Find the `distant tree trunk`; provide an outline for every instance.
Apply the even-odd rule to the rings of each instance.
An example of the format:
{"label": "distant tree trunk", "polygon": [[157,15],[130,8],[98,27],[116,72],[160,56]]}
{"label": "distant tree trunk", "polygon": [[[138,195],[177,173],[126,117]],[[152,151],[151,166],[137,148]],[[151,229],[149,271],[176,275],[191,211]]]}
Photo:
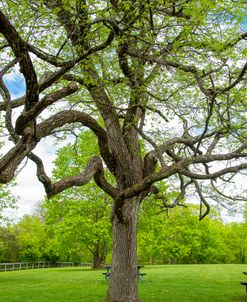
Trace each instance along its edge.
{"label": "distant tree trunk", "polygon": [[93,258],[93,264],[92,268],[95,269],[99,269],[101,266],[101,260],[99,254],[99,243],[95,243],[94,247]]}
{"label": "distant tree trunk", "polygon": [[112,269],[109,287],[105,302],[140,302],[138,295],[137,282],[137,230],[138,208],[138,204],[134,198],[128,201],[123,208],[123,220],[119,219],[120,216],[114,215],[112,223],[113,251],[112,249]]}
{"label": "distant tree trunk", "polygon": [[245,254],[246,252],[244,247],[240,247],[239,260],[239,261],[241,264],[245,264]]}
{"label": "distant tree trunk", "polygon": [[107,243],[105,242],[103,242],[101,246],[100,243],[96,242],[94,247],[93,260],[93,269],[98,269],[102,267],[102,265],[103,263],[104,265],[107,252]]}

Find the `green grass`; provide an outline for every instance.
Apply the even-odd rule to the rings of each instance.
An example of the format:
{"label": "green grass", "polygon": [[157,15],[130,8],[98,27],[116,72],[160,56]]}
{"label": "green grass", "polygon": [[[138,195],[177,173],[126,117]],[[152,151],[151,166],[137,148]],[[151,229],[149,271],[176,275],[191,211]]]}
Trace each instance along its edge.
{"label": "green grass", "polygon": [[[139,291],[142,302],[229,302],[243,302],[247,301],[244,287],[239,282],[247,279],[241,272],[247,271],[247,265],[168,265],[166,266],[146,266],[141,271],[148,273],[144,280],[139,283]],[[104,279],[101,271],[93,271],[89,269],[81,268],[61,268],[57,269],[46,269],[6,272],[0,272],[0,302],[101,302],[107,289],[107,283]]]}

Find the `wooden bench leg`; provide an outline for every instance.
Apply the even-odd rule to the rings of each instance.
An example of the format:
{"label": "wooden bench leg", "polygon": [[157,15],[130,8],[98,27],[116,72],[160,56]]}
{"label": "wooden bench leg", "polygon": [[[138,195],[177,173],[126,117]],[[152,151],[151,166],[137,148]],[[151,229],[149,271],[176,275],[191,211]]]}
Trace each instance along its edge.
{"label": "wooden bench leg", "polygon": [[143,280],[145,275],[147,274],[145,273],[141,273],[137,275],[137,277],[138,281]]}
{"label": "wooden bench leg", "polygon": [[111,273],[103,273],[104,277],[105,275],[105,280],[109,280]]}
{"label": "wooden bench leg", "polygon": [[246,293],[247,295],[247,282],[241,282],[239,283],[245,286]]}

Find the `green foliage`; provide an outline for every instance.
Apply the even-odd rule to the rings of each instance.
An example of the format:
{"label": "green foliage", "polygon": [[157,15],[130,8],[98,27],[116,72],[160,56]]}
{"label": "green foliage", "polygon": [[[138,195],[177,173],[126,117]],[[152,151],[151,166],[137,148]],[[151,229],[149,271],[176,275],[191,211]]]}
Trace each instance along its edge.
{"label": "green foliage", "polygon": [[97,140],[95,136],[94,136],[92,132],[81,129],[82,131],[76,137],[75,142],[68,143],[67,145],[59,149],[56,154],[56,158],[54,162],[55,167],[53,171],[53,174],[56,179],[59,179],[66,176],[70,176],[79,173],[84,169],[89,160],[94,155],[98,155],[99,153],[98,149]]}
{"label": "green foliage", "polygon": [[[245,263],[245,259],[238,257],[241,248],[235,248],[233,254],[231,251],[233,246],[239,244],[236,235],[228,234],[228,230],[229,226],[222,223],[221,219],[216,216],[199,221],[198,216],[198,208],[194,205],[190,205],[186,208],[176,208],[170,211],[169,218],[166,213],[157,214],[161,210],[156,206],[151,206],[147,204],[143,206],[139,220],[139,256],[140,262],[159,263],[229,263]],[[231,229],[237,232],[240,227],[239,236],[245,237],[245,231],[243,224],[237,224]],[[242,247],[242,254],[246,255],[246,250]],[[246,246],[245,241],[242,240],[243,245]],[[231,243],[228,241],[231,237]]]}
{"label": "green foliage", "polygon": [[[43,260],[54,262],[59,261],[92,262],[96,244],[99,248],[99,254],[103,253],[104,244],[107,243],[108,258],[106,262],[110,262],[110,235],[109,204],[99,198],[95,200],[83,200],[45,201],[42,219],[36,216],[25,216],[16,224],[0,227],[0,262],[34,261]],[[200,222],[198,218],[198,208],[192,204],[187,208],[182,207],[171,210],[168,217],[166,213],[157,214],[161,208],[145,202],[140,208],[138,238],[138,255],[139,263],[247,263],[247,223],[239,223],[223,224],[217,214]]]}
{"label": "green foliage", "polygon": [[16,223],[11,225],[10,223],[4,226],[0,227],[0,262],[9,262],[32,261],[36,261],[45,259],[45,255],[49,240],[45,230],[45,226],[41,219],[37,216],[33,215],[34,216],[25,215],[20,221]]}
{"label": "green foliage", "polygon": [[16,233],[13,226],[9,225],[7,226],[0,226],[0,262],[16,262],[20,260],[19,255],[19,246]]}
{"label": "green foliage", "polygon": [[[76,188],[70,189],[51,199],[46,201],[43,205],[45,221],[47,230],[56,242],[56,248],[61,260],[81,261],[92,261],[92,255],[98,254],[99,258],[108,251],[111,245],[111,236],[110,213],[111,201],[109,197],[92,182],[81,188]],[[80,170],[84,168],[91,157],[98,153],[95,137],[88,131],[84,131],[79,134],[75,143],[71,143],[58,150],[55,162],[55,167],[53,173],[54,177],[59,179],[65,176],[69,176],[80,173]],[[105,257],[103,257],[101,261],[105,261]]]}
{"label": "green foliage", "polygon": [[39,217],[26,215],[15,225],[15,231],[20,251],[19,257],[21,261],[33,261],[42,260],[45,252],[45,248],[47,243],[47,237],[43,223]]}
{"label": "green foliage", "polygon": [[231,252],[232,260],[232,262],[242,263],[246,263],[247,261],[247,222],[239,224],[237,223],[232,223],[226,226],[226,229],[225,240]]}
{"label": "green foliage", "polygon": [[61,260],[83,261],[92,261],[92,255],[90,258],[89,253],[94,253],[94,247],[97,242],[102,248],[106,241],[109,249],[111,240],[110,237],[110,229],[111,231],[109,215],[110,211],[109,203],[103,194],[93,185],[90,185],[86,187],[90,192],[94,192],[93,196],[79,190],[74,190],[73,194],[71,193],[67,199],[66,196],[54,198],[50,201],[46,201],[43,206],[45,210],[45,219],[47,231],[56,243],[57,250]]}
{"label": "green foliage", "polygon": [[0,227],[2,223],[8,221],[8,218],[4,214],[3,211],[9,208],[15,208],[18,200],[18,198],[11,193],[11,187],[13,187],[13,185],[6,185],[0,184]]}

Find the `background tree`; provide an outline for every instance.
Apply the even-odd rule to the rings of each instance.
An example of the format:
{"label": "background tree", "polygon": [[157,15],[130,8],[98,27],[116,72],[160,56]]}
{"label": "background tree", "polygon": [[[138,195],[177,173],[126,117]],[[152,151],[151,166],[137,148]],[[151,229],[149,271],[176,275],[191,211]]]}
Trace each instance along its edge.
{"label": "background tree", "polygon": [[17,239],[19,247],[19,257],[20,261],[36,261],[43,260],[45,252],[46,242],[48,238],[45,231],[44,224],[39,217],[35,216],[25,215],[15,226],[15,232]]}
{"label": "background tree", "polygon": [[169,215],[165,212],[160,213],[160,206],[152,203],[142,205],[141,214],[139,217],[139,241],[138,256],[142,263],[148,261],[152,264],[157,263],[228,263],[233,261],[230,245],[226,242],[228,226],[224,224],[218,215],[213,216],[213,210],[210,217],[205,218],[201,223],[198,218],[199,207],[194,205],[188,205],[188,207],[179,207],[169,212]]}
{"label": "background tree", "polygon": [[[81,188],[76,188],[70,189],[45,202],[42,207],[45,211],[44,217],[46,225],[52,229],[54,236],[58,238],[60,249],[60,255],[64,257],[67,255],[66,261],[81,261],[82,258],[88,257],[85,253],[85,249],[89,251],[92,256],[90,260],[93,264],[93,268],[100,268],[103,263],[105,263],[107,253],[111,247],[110,206],[111,204],[108,196],[93,183],[91,182]],[[97,154],[97,150],[95,138],[89,131],[84,131],[77,136],[76,145],[69,144],[60,149],[57,153],[53,174],[56,179],[60,179],[78,173],[87,163],[90,158],[95,154]]]}
{"label": "background tree", "polygon": [[93,268],[99,268],[106,260],[107,253],[111,246],[109,211],[109,204],[105,198],[105,196],[92,184],[87,186],[84,190],[73,190],[73,192],[67,193],[52,199],[52,201],[48,201],[43,205],[45,208],[45,221],[47,230],[51,237],[55,237],[57,241],[58,252],[60,256],[60,259],[64,259],[64,261],[87,261],[93,263]]}
{"label": "background tree", "polygon": [[0,226],[2,223],[6,223],[7,220],[9,220],[5,212],[8,209],[12,208],[16,208],[18,200],[18,197],[14,196],[11,192],[11,187],[12,189],[13,185],[4,185],[0,184]]}
{"label": "background tree", "polygon": [[246,222],[244,223],[239,224],[235,223],[232,223],[226,226],[226,233],[225,240],[227,245],[228,245],[232,255],[232,262],[242,263],[246,263],[247,261],[247,224]]}
{"label": "background tree", "polygon": [[39,217],[34,215],[26,215],[19,221],[14,223],[12,222],[0,227],[0,262],[10,262],[31,261],[35,261],[44,260],[45,252],[48,240],[45,229],[45,225]]}
{"label": "background tree", "polygon": [[[1,58],[0,88],[3,100],[0,107],[5,113],[5,125],[15,145],[0,159],[0,183],[7,183],[12,179],[20,163],[27,157],[36,162],[38,179],[44,184],[48,199],[71,187],[84,185],[93,178],[98,186],[112,198],[112,272],[106,302],[139,302],[136,278],[136,238],[138,209],[141,202],[153,192],[165,208],[176,207],[187,193],[196,195],[201,203],[200,220],[210,211],[209,198],[219,201],[226,200],[228,192],[224,190],[224,185],[228,188],[235,175],[247,168],[245,116],[246,102],[246,50],[245,45],[247,34],[240,24],[245,18],[243,1],[196,1],[150,0],[145,2],[129,0],[93,1],[45,0],[38,2],[30,0],[16,1],[3,0],[0,7],[0,50],[5,53]],[[89,128],[97,138],[100,155],[92,157],[87,166],[76,175],[53,181],[47,174],[45,165],[35,153],[35,148],[41,140],[55,132],[81,131],[85,127]],[[15,70],[18,64],[25,81],[26,93],[19,99],[13,100],[2,78],[8,72]],[[180,189],[180,194],[169,202],[155,186],[156,182],[167,178]],[[139,142],[141,137],[149,146],[148,151],[143,157]],[[12,122],[14,109],[18,107],[18,118]],[[114,181],[106,175],[105,171],[111,172]],[[240,195],[228,199],[242,200]],[[48,114],[46,108],[52,109]]]}
{"label": "background tree", "polygon": [[0,226],[0,262],[18,262],[20,258],[19,257],[19,250],[20,250],[18,242],[13,226],[10,224],[4,226]]}

